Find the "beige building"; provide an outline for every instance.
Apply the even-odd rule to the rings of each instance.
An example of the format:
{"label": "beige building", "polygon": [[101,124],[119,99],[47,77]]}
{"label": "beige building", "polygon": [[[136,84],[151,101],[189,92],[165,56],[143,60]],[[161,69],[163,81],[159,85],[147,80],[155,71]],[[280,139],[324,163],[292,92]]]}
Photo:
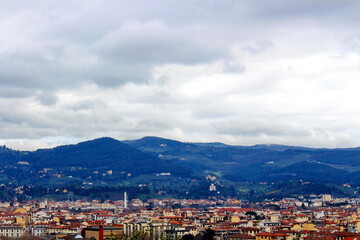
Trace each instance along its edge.
{"label": "beige building", "polygon": [[4,226],[0,226],[0,236],[2,236],[14,238],[18,238],[24,235],[25,233],[25,231],[23,227],[18,225],[2,225]]}

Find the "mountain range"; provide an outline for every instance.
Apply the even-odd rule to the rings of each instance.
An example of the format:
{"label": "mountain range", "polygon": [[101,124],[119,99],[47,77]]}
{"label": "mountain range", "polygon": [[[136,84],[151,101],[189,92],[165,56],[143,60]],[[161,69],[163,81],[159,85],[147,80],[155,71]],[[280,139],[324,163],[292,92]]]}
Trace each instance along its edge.
{"label": "mountain range", "polygon": [[[146,187],[148,192],[185,195],[192,191],[197,196],[208,194],[208,186],[212,182],[222,191],[215,191],[232,195],[236,194],[244,189],[244,183],[260,184],[269,184],[268,191],[273,190],[278,183],[291,182],[325,184],[340,186],[344,185],[356,189],[360,182],[360,148],[322,149],[277,145],[234,146],[221,143],[190,143],[155,137],[146,137],[136,140],[119,141],[112,138],[105,137],[72,145],[66,145],[48,149],[41,149],[34,151],[15,151],[4,146],[0,147],[0,183],[4,186],[22,187],[26,186],[58,189],[59,186],[98,187]],[[255,191],[261,191],[256,186]],[[252,189],[246,189],[247,194]],[[354,194],[355,190],[350,192]]]}
{"label": "mountain range", "polygon": [[163,159],[172,160],[177,164],[191,168],[196,171],[203,171],[218,172],[223,176],[230,179],[240,181],[275,181],[281,179],[318,180],[324,180],[332,182],[350,182],[354,183],[359,181],[360,165],[360,152],[358,148],[321,149],[278,145],[233,146],[220,143],[185,143],[177,141],[155,137],[144,137],[142,139],[124,142],[142,151],[158,156]]}

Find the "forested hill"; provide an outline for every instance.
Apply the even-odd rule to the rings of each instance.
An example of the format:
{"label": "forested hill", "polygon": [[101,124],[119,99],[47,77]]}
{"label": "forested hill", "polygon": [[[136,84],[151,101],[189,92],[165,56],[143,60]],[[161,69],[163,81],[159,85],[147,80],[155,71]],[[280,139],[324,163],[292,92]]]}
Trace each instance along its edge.
{"label": "forested hill", "polygon": [[176,174],[182,174],[181,167],[173,164],[169,161],[162,160],[157,157],[139,150],[129,145],[114,139],[106,137],[80,143],[75,145],[67,145],[61,146],[51,149],[41,149],[23,156],[23,161],[28,161],[32,167],[36,169],[51,168],[83,168],[100,171],[103,170],[122,171],[134,174],[142,174],[164,172],[172,172]]}
{"label": "forested hill", "polygon": [[[195,196],[199,197],[214,194],[241,194],[245,185],[269,183],[275,184],[267,190],[280,193],[282,189],[290,189],[282,186],[292,186],[297,182],[301,183],[332,184],[332,186],[354,186],[352,193],[356,191],[356,186],[360,186],[360,152],[358,148],[346,149],[319,149],[278,145],[233,146],[222,143],[190,143],[155,137],[146,137],[136,140],[121,141],[105,137],[72,145],[66,145],[48,149],[41,149],[34,151],[15,151],[4,146],[0,147],[0,184],[16,188],[20,186],[40,187],[39,195],[44,194],[44,189],[53,188],[56,192],[59,187],[79,189],[85,193],[82,189],[109,187],[133,187],[135,192],[141,193],[166,194],[178,196]],[[209,193],[209,186],[213,182],[219,191]],[[304,192],[316,188],[309,186],[305,186]],[[288,190],[280,196],[286,196]],[[273,188],[280,185],[279,190]],[[323,189],[331,189],[328,185]],[[247,188],[247,193],[253,189]]]}
{"label": "forested hill", "polygon": [[10,183],[27,184],[53,184],[77,180],[88,180],[92,182],[119,182],[133,175],[154,174],[164,172],[170,172],[175,175],[184,176],[191,174],[191,170],[183,167],[171,161],[166,161],[151,154],[146,153],[120,141],[110,138],[101,138],[84,142],[73,145],[66,145],[57,147],[50,149],[41,149],[31,152],[14,151],[4,146],[0,148],[0,166],[2,169],[0,175],[0,183],[6,184]]}
{"label": "forested hill", "polygon": [[221,173],[222,177],[237,181],[271,181],[292,179],[307,180],[314,180],[334,182],[360,182],[360,148],[321,149],[279,145],[232,146],[221,143],[187,143],[155,137],[145,137],[141,139],[130,141],[123,141],[128,144],[135,147],[140,150],[157,156],[160,155],[162,159],[173,160],[174,162],[183,166],[190,167],[195,171],[209,171]]}

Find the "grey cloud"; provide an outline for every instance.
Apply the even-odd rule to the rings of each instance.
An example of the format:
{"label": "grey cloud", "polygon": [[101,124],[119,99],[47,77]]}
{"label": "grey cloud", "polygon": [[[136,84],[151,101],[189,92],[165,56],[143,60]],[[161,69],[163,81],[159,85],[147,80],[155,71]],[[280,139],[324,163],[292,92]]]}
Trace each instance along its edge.
{"label": "grey cloud", "polygon": [[354,53],[360,54],[360,35],[354,35],[356,36],[351,36],[347,38],[343,41],[343,50],[345,54],[349,54]]}
{"label": "grey cloud", "polygon": [[233,73],[237,74],[245,72],[246,68],[246,67],[241,61],[234,59],[236,60],[231,60],[223,61],[223,71],[229,73]]}
{"label": "grey cloud", "polygon": [[155,21],[144,23],[137,21],[133,21],[125,23],[117,29],[110,32],[95,43],[96,52],[103,62],[112,67],[110,71],[105,72],[117,71],[119,74],[110,74],[110,76],[100,76],[94,80],[101,85],[117,85],[118,81],[143,82],[150,81],[152,69],[156,66],[167,64],[181,64],[190,65],[204,63],[209,63],[216,60],[229,58],[229,50],[224,46],[210,44],[209,42],[202,42],[198,40],[191,35],[191,31],[187,30],[170,28],[161,22]]}
{"label": "grey cloud", "polygon": [[[58,89],[78,86],[86,82],[92,82],[105,87],[119,86],[129,82],[149,82],[152,76],[152,71],[154,67],[172,63],[189,65],[203,63],[208,63],[228,56],[228,48],[223,44],[214,44],[209,41],[198,39],[191,28],[172,28],[160,21],[141,22],[137,20],[128,21],[124,18],[124,23],[117,26],[109,25],[107,29],[87,28],[92,34],[92,41],[85,39],[78,39],[74,40],[65,36],[57,36],[56,31],[48,26],[40,31],[32,34],[28,44],[23,43],[27,40],[15,43],[15,47],[10,47],[10,40],[3,46],[6,50],[0,53],[1,57],[0,66],[0,83],[4,86],[8,85],[12,86],[27,87],[33,89],[35,95],[37,90]],[[40,16],[50,23],[66,29],[71,28],[71,22],[56,22],[50,15]],[[31,16],[41,13],[35,12]],[[24,29],[26,25],[20,25]],[[77,26],[78,30],[83,26]],[[53,39],[56,35],[58,39]]]}
{"label": "grey cloud", "polygon": [[[322,0],[290,1],[281,0],[267,1],[254,0],[244,1],[233,0],[225,1],[162,0],[118,1],[114,0],[94,1],[57,1],[37,0],[29,2],[15,0],[2,3],[0,10],[0,31],[2,35],[0,46],[0,136],[11,139],[45,139],[49,137],[60,138],[82,139],[108,135],[119,138],[140,137],[144,135],[164,135],[189,141],[194,136],[205,136],[203,139],[247,141],[269,141],[318,144],[354,144],[351,133],[357,126],[356,117],[350,120],[351,124],[342,120],[359,111],[355,105],[342,103],[346,93],[337,95],[341,101],[335,98],[333,93],[321,95],[330,76],[336,91],[339,81],[333,76],[341,76],[347,72],[346,79],[359,78],[352,66],[358,64],[357,60],[345,59],[335,69],[319,62],[326,56],[341,51],[348,53],[359,53],[358,26],[360,4],[353,1]],[[334,113],[334,126],[323,127],[324,121],[318,113],[330,102],[339,104],[331,104],[331,109]],[[346,126],[340,132],[347,132],[341,137],[335,127]],[[319,67],[307,64],[309,62],[319,63]],[[334,100],[322,102],[325,96]],[[358,102],[355,94],[351,102]],[[292,67],[293,71],[286,71],[286,67]],[[348,82],[355,89],[354,82]]]}
{"label": "grey cloud", "polygon": [[62,49],[57,50],[50,47],[44,46],[41,50],[39,49],[26,53],[19,49],[16,49],[6,53],[0,54],[1,59],[0,62],[0,82],[1,86],[11,88],[26,88],[28,91],[33,90],[33,95],[37,95],[37,90],[51,89],[75,86],[79,84],[81,78],[77,78],[76,70],[69,68],[63,63],[58,55],[62,54]]}
{"label": "grey cloud", "polygon": [[31,89],[23,87],[13,86],[0,86],[0,97],[5,98],[24,98],[29,97],[33,95],[33,91]]}
{"label": "grey cloud", "polygon": [[85,110],[91,110],[95,108],[107,108],[107,105],[103,102],[100,100],[82,100],[82,101],[69,104],[63,107],[68,110],[76,112]]}
{"label": "grey cloud", "polygon": [[[155,66],[174,63],[191,65],[201,63],[209,63],[216,60],[223,60],[225,72],[242,73],[246,69],[244,63],[240,63],[229,57],[229,43],[233,42],[232,36],[236,36],[244,28],[242,24],[238,30],[224,28],[227,32],[222,35],[223,25],[217,25],[214,21],[220,20],[225,21],[232,26],[232,16],[243,15],[238,13],[252,10],[256,12],[266,11],[275,13],[279,10],[287,12],[296,11],[305,12],[312,8],[310,3],[289,3],[282,1],[276,1],[270,4],[262,2],[262,4],[246,2],[241,4],[236,1],[219,4],[215,3],[207,4],[202,8],[190,1],[176,1],[172,4],[178,4],[179,9],[175,11],[167,8],[171,6],[163,1],[157,1],[150,4],[144,0],[139,6],[126,1],[121,3],[108,1],[109,5],[90,2],[85,5],[78,3],[69,2],[65,4],[47,3],[43,1],[36,1],[31,5],[22,5],[26,10],[16,14],[4,13],[8,16],[16,16],[12,27],[21,27],[20,32],[26,28],[30,36],[24,36],[24,41],[20,42],[20,48],[8,54],[2,54],[0,65],[0,80],[4,86],[8,84],[40,89],[73,87],[84,82],[93,82],[101,86],[109,87],[122,85],[127,82],[148,82]],[[265,50],[270,46],[269,41],[258,41],[247,45],[244,50],[257,54]],[[201,17],[187,14],[199,10]],[[14,5],[8,4],[9,9],[16,6],[21,8],[16,0]],[[316,0],[316,6],[324,6],[323,2]],[[85,12],[78,12],[74,9],[81,9]],[[25,40],[29,40],[29,44],[24,44]],[[334,0],[331,5],[338,5]],[[250,16],[245,14],[244,20]],[[152,16],[149,12],[157,13]],[[86,63],[89,57],[90,64]]]}
{"label": "grey cloud", "polygon": [[45,83],[43,83],[40,78],[41,74],[40,66],[42,66],[44,62],[39,62],[37,56],[19,53],[15,52],[15,53],[4,53],[0,55],[0,82],[2,86],[18,86],[29,87],[40,86]]}
{"label": "grey cloud", "polygon": [[37,96],[37,100],[43,104],[44,105],[53,105],[57,102],[58,98],[57,97],[53,92],[47,91],[41,91]]}
{"label": "grey cloud", "polygon": [[238,135],[258,137],[261,136],[284,136],[282,137],[291,136],[302,137],[311,136],[311,132],[302,127],[294,126],[287,124],[276,122],[272,120],[254,120],[250,121],[242,120],[236,121],[230,121],[219,123],[215,123],[214,127],[217,133],[237,136]]}
{"label": "grey cloud", "polygon": [[325,16],[330,17],[328,16],[335,17],[338,15],[343,15],[346,11],[354,12],[358,9],[358,5],[354,5],[354,1],[350,0],[338,1],[340,0],[315,0],[295,1],[277,0],[269,2],[265,1],[258,0],[254,1],[247,1],[247,5],[248,9],[252,11],[252,13],[265,18],[280,19],[292,19],[301,17],[302,18],[319,18]]}
{"label": "grey cloud", "polygon": [[156,132],[165,131],[173,128],[172,123],[170,123],[163,119],[159,119],[153,118],[155,119],[142,119],[137,122],[136,127],[135,127],[129,131],[133,132],[144,132],[142,133],[151,132]]}
{"label": "grey cloud", "polygon": [[262,53],[271,47],[275,46],[273,45],[275,44],[271,41],[267,40],[261,40],[263,41],[258,41],[251,44],[249,44],[243,47],[243,50],[249,52],[251,54],[256,55]]}

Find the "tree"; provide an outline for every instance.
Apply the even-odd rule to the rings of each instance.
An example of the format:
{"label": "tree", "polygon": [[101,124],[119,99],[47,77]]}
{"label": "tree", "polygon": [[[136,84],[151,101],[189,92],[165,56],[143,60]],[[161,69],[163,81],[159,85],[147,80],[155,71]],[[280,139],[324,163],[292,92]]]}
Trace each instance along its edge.
{"label": "tree", "polygon": [[195,239],[194,235],[190,234],[187,234],[183,236],[181,240],[195,240]]}
{"label": "tree", "polygon": [[205,235],[205,239],[208,240],[213,240],[215,235],[215,231],[210,228],[208,228],[204,231],[206,231]]}

